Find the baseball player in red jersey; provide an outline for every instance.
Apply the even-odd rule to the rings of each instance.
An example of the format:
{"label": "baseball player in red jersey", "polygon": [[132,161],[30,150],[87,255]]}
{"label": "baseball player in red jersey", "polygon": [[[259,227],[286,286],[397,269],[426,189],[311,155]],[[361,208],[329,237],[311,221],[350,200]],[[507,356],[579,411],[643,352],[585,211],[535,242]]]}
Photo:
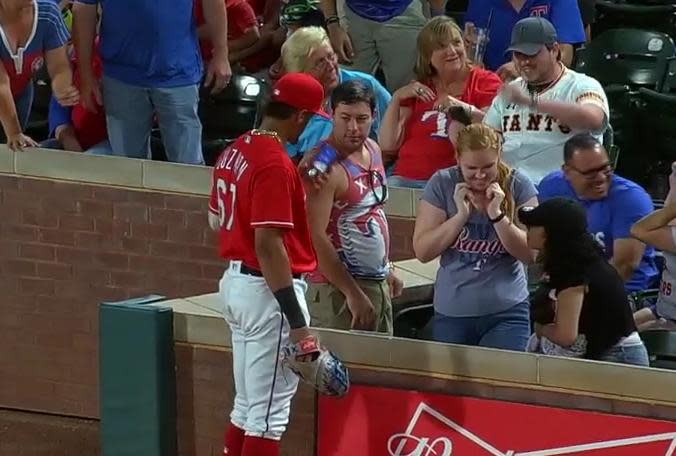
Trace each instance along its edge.
{"label": "baseball player in red jersey", "polygon": [[295,343],[301,350],[302,360],[315,358],[321,351],[315,337],[308,330],[309,315],[305,299],[306,285],[300,275],[313,271],[317,263],[310,236],[305,207],[305,195],[300,175],[285,151],[285,143],[296,142],[312,115],[321,110],[324,94],[321,84],[310,75],[290,72],[275,84],[260,127],[243,135],[225,150],[214,167],[213,186],[209,208],[209,224],[220,236],[220,255],[230,263],[220,283],[224,317],[232,331],[233,370],[236,393],[229,426],[225,434],[224,456],[266,456],[279,455],[279,442],[289,420],[290,402],[297,388],[298,378],[280,358],[285,346]]}

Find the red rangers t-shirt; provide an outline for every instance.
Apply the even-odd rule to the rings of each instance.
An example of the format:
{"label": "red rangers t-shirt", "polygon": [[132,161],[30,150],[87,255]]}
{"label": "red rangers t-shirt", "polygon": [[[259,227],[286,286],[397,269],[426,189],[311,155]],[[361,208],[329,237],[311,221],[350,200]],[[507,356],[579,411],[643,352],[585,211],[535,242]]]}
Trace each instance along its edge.
{"label": "red rangers t-shirt", "polygon": [[255,250],[254,232],[256,228],[271,227],[285,229],[284,240],[293,274],[299,274],[314,271],[317,265],[316,258],[310,235],[305,206],[305,193],[300,175],[279,140],[275,136],[258,134],[253,131],[241,136],[222,153],[214,168],[209,210],[219,216],[220,225],[219,238],[221,256],[228,260],[240,260],[249,267],[260,270]]}
{"label": "red rangers t-shirt", "polygon": [[[434,109],[434,102],[425,102],[416,98],[411,98],[402,101],[400,106],[412,108],[412,113],[405,127],[404,138],[395,166],[394,174],[405,178],[419,180],[427,180],[438,170],[455,165],[456,161],[454,147],[448,137],[448,116]],[[493,99],[502,85],[500,78],[494,73],[477,67],[473,67],[460,100],[481,109],[491,105]],[[436,93],[434,84],[428,82],[428,86]]]}
{"label": "red rangers t-shirt", "polygon": [[[228,42],[242,37],[250,30],[258,26],[258,20],[252,6],[245,0],[225,0],[227,10],[228,22]],[[243,59],[239,62],[247,72],[256,72],[274,63],[279,54],[278,50],[267,48]],[[209,63],[213,54],[213,47],[210,40],[200,40],[200,47],[204,61]],[[205,23],[202,1],[196,0],[195,5],[195,12],[196,22],[198,27]]]}
{"label": "red rangers t-shirt", "polygon": [[[100,143],[108,138],[107,127],[104,106],[97,106],[97,112],[92,112],[86,108],[82,101],[72,108],[71,119],[77,138],[81,145],[85,150]],[[96,37],[95,44],[92,54],[92,70],[97,80],[101,80],[103,73],[103,66],[100,54],[100,50],[99,37]],[[73,56],[73,83],[77,88],[81,88],[81,79],[76,55]]]}
{"label": "red rangers t-shirt", "polygon": [[[238,39],[251,29],[258,26],[258,22],[254,11],[246,0],[224,0],[227,9],[228,31],[228,41]],[[211,58],[213,54],[213,47],[210,40],[200,40],[200,46],[204,61],[208,62]],[[206,23],[202,4],[202,0],[195,0],[195,13],[196,23],[199,28]]]}

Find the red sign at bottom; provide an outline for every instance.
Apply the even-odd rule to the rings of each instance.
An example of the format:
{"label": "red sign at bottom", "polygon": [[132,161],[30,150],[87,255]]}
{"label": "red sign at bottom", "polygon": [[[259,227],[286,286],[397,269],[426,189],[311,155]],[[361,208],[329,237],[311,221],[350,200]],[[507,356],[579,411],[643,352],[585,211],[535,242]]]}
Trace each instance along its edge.
{"label": "red sign at bottom", "polygon": [[341,399],[320,397],[318,416],[318,456],[550,456],[565,455],[588,456],[676,456],[676,423],[656,420],[462,397],[362,386],[353,386],[348,396]]}

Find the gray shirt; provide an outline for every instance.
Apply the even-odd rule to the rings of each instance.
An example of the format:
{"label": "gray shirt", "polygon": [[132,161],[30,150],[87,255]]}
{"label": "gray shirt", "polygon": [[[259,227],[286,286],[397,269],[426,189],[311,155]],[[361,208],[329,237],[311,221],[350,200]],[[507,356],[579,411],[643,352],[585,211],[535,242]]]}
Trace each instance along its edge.
{"label": "gray shirt", "polygon": [[[671,320],[676,320],[676,254],[666,251],[662,251],[665,262],[661,280],[660,291],[656,305],[657,313],[660,317]],[[676,226],[670,226],[673,241],[676,246]]]}
{"label": "gray shirt", "polygon": [[[497,313],[508,309],[528,299],[527,280],[523,263],[507,253],[497,235],[494,228],[486,214],[473,211],[455,243],[442,253],[435,284],[434,303],[435,311],[444,315],[454,317],[475,317]],[[451,167],[437,172],[431,177],[425,188],[422,199],[432,205],[446,212],[447,219],[458,213],[453,198],[455,185],[463,181],[458,167]],[[530,178],[516,169],[511,178],[512,192],[517,208],[538,194]]]}

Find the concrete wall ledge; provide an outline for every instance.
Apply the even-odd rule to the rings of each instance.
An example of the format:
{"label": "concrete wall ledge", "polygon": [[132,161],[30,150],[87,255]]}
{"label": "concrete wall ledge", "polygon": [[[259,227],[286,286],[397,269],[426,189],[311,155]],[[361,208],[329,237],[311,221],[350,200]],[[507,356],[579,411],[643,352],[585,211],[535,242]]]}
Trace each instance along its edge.
{"label": "concrete wall ledge", "polygon": [[[537,390],[555,391],[669,406],[676,406],[676,372],[658,369],[627,366],[609,363],[552,357],[523,353],[405,339],[364,333],[318,329],[321,340],[350,365],[372,369],[409,373],[419,375],[488,383]],[[226,350],[230,348],[230,333],[220,313],[220,300],[217,293],[160,302],[155,305],[171,307],[174,311],[174,337],[176,342],[183,343],[214,346]]]}
{"label": "concrete wall ledge", "polygon": [[[86,155],[82,153],[33,148],[18,152],[11,151],[6,145],[0,145],[0,173],[104,185],[110,185],[142,190],[170,192],[208,196],[211,188],[211,167],[197,166],[163,162],[115,157]],[[419,190],[391,187],[389,191],[389,199],[385,207],[387,215],[404,218],[415,218],[416,205],[421,193]]]}

